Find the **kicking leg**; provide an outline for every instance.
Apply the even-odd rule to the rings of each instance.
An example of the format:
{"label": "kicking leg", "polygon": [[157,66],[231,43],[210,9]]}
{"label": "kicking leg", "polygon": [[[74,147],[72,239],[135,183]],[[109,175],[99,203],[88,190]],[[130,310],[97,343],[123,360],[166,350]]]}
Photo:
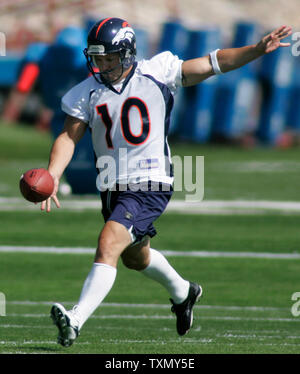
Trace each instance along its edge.
{"label": "kicking leg", "polygon": [[130,234],[124,226],[114,221],[108,221],[105,225],[99,237],[98,246],[95,257],[93,266],[84,283],[78,303],[71,311],[67,312],[61,304],[54,304],[51,310],[51,316],[59,331],[58,342],[65,346],[70,346],[77,337],[82,326],[100,304],[112,288],[116,277],[118,260],[121,253],[131,242]]}
{"label": "kicking leg", "polygon": [[201,287],[195,283],[183,279],[169,263],[165,257],[157,250],[150,248],[150,240],[148,239],[134,246],[131,246],[124,251],[121,256],[125,266],[139,271],[149,278],[158,282],[165,287],[171,296],[172,310],[177,316],[177,330],[179,335],[183,335],[187,333],[192,325],[193,319],[193,314],[192,309],[195,303],[200,297],[202,293]]}

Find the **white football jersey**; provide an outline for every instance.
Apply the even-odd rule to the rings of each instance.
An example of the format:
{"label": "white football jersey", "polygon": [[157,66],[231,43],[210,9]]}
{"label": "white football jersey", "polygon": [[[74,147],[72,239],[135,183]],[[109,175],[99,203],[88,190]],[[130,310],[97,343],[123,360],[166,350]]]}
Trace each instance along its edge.
{"label": "white football jersey", "polygon": [[181,66],[183,61],[169,52],[162,52],[151,59],[137,62],[130,73],[123,82],[113,86],[114,89],[98,82],[91,76],[71,89],[62,99],[62,110],[68,114],[79,119],[88,124],[91,131],[92,141],[97,162],[96,166],[100,172],[97,182],[98,188],[110,188],[116,183],[137,183],[149,180],[171,184],[173,183],[173,177],[170,152],[167,139],[171,111],[173,104],[173,96],[181,83]]}

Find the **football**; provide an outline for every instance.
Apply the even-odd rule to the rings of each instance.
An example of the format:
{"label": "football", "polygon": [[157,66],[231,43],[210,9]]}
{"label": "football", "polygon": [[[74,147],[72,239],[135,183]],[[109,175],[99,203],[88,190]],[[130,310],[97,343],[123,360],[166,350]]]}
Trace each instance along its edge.
{"label": "football", "polygon": [[27,171],[21,176],[19,185],[21,193],[25,199],[31,202],[41,202],[45,200],[50,197],[53,192],[54,188],[54,181],[51,175],[46,169],[42,168],[38,168],[36,169],[31,169]]}

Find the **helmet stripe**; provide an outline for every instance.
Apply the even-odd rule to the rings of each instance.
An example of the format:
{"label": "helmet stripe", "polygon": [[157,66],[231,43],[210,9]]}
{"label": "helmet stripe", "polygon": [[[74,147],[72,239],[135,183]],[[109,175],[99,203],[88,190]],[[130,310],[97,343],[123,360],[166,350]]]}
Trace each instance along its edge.
{"label": "helmet stripe", "polygon": [[109,17],[109,18],[104,19],[99,25],[96,32],[96,37],[97,37],[99,32],[101,28],[106,22],[112,18],[113,17]]}

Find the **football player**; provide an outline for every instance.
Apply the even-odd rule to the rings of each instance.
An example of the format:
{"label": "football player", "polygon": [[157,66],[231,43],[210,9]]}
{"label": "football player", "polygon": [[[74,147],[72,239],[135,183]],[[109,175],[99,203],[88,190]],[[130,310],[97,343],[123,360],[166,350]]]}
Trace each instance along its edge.
{"label": "football player", "polygon": [[172,309],[177,318],[176,326],[179,336],[189,332],[193,319],[193,306],[202,294],[202,286],[181,277],[160,252],[150,247],[150,240],[156,233],[153,223],[164,211],[171,197],[173,180],[171,158],[167,137],[174,96],[178,87],[195,85],[215,74],[221,74],[240,67],[265,54],[290,44],[281,41],[291,34],[291,27],[283,26],[273,31],[256,44],[243,47],[211,51],[209,55],[190,60],[183,61],[168,51],[158,54],[149,60],[135,61],[136,41],[134,30],[126,21],[118,18],[107,18],[95,23],[88,35],[87,47],[84,51],[91,76],[71,89],[62,99],[62,110],[68,114],[63,129],[55,141],[51,150],[48,169],[55,181],[55,189],[52,196],[41,204],[41,210],[51,211],[51,198],[59,208],[59,201],[56,195],[60,178],[71,159],[77,142],[81,139],[86,130],[90,129],[99,175],[97,186],[101,192],[102,208],[105,223],[100,233],[93,265],[85,281],[77,304],[68,312],[59,302],[52,305],[51,316],[58,329],[58,342],[64,346],[70,346],[78,336],[82,326],[104,299],[113,286],[117,272],[117,264],[120,257],[126,267],[138,271],[145,276],[158,282],[169,291]]}

